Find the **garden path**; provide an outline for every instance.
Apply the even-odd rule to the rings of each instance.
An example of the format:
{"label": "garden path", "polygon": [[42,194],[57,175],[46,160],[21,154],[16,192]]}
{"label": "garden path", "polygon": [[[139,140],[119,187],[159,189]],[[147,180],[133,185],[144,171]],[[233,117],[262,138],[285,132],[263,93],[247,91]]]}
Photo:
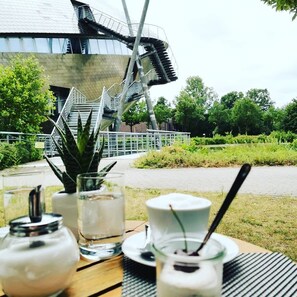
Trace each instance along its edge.
{"label": "garden path", "polygon": [[[131,187],[148,188],[171,189],[179,191],[226,192],[228,191],[239,170],[239,167],[221,168],[187,168],[165,169],[139,169],[133,168],[133,161],[140,155],[130,155],[126,156],[107,158],[102,160],[100,166],[104,166],[113,160],[117,160],[117,165],[112,169],[115,171],[124,171],[126,175],[126,185]],[[276,166],[274,167],[264,166],[262,167],[253,167],[245,182],[240,190],[241,193],[247,193],[263,195],[267,194],[278,197],[283,196],[292,196],[297,197],[297,166]],[[46,173],[46,185],[55,185],[60,183],[44,160],[42,161],[34,162],[20,166],[20,170],[29,170],[33,168],[42,168]],[[55,157],[54,160],[56,164],[62,164],[60,159]]]}

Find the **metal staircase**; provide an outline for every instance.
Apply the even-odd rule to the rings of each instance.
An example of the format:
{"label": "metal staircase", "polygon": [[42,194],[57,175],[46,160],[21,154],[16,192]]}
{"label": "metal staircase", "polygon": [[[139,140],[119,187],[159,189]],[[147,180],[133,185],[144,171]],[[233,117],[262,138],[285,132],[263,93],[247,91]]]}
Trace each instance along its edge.
{"label": "metal staircase", "polygon": [[[145,25],[143,36],[140,40],[140,45],[144,47],[145,52],[141,54],[140,58],[143,59],[148,56],[156,72],[156,78],[148,82],[148,86],[163,84],[177,80],[176,70],[172,62],[173,56],[169,58],[169,46],[166,37],[160,39],[159,35],[160,35],[161,28],[150,25],[151,26]],[[93,13],[89,6],[85,5],[78,7],[79,15],[78,13],[80,26],[86,31],[88,27],[90,31],[92,29],[112,37],[126,44],[129,49],[132,49],[135,41],[135,36],[129,36],[128,25],[102,12]],[[158,28],[157,34],[153,34],[155,30],[151,28]]]}
{"label": "metal staircase", "polygon": [[92,122],[91,126],[95,128],[96,126],[96,122],[99,110],[99,104],[89,103],[77,103],[72,106],[71,111],[68,117],[67,121],[70,128],[73,132],[75,136],[77,132],[77,126],[78,116],[79,114],[84,125],[86,121],[91,110],[92,110]]}
{"label": "metal staircase", "polygon": [[[143,83],[149,86],[164,84],[168,83],[177,79],[176,69],[173,62],[175,62],[174,57],[170,50],[165,33],[160,27],[149,25],[144,25],[140,45],[143,51],[140,51],[140,60],[149,59],[151,66],[148,70],[142,77],[142,82],[134,80],[137,76],[137,66],[131,78],[126,76],[124,81],[120,84],[116,84],[107,89],[104,88],[100,97],[92,102],[87,102],[86,97],[73,87],[59,117],[56,123],[63,129],[61,117],[64,117],[67,121],[75,136],[76,134],[78,113],[80,113],[83,124],[92,108],[93,112],[93,127],[96,129],[100,124],[100,129],[103,130],[110,126],[116,119],[121,97],[125,93],[125,98],[123,112],[127,110],[138,100],[144,95]],[[130,24],[133,28],[132,33],[127,24],[108,15],[90,8],[89,6],[76,0],[72,0],[73,5],[77,15],[79,27],[82,34],[86,36],[93,35],[104,34],[116,39],[125,44],[129,49],[133,49],[136,33],[138,29],[138,24]],[[74,53],[84,50],[84,48],[79,48],[79,43],[76,37],[68,42],[68,51]],[[130,82],[127,93],[122,90],[126,79]],[[52,135],[56,138],[57,134],[54,128]]]}

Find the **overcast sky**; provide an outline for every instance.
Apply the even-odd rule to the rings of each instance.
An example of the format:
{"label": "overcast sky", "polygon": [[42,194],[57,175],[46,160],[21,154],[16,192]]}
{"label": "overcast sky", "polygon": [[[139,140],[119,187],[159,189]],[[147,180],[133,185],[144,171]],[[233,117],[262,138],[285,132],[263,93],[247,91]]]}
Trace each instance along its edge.
{"label": "overcast sky", "polygon": [[[200,76],[207,87],[211,87],[220,97],[231,91],[238,91],[245,92],[252,88],[268,89],[271,97],[278,107],[284,106],[297,96],[297,19],[292,22],[292,15],[287,12],[277,12],[271,7],[258,0],[186,0],[182,1],[164,0],[150,0],[145,22],[162,27],[165,31],[178,65],[178,81],[165,85],[152,87],[150,92],[153,101],[162,95],[171,102],[186,85],[186,79],[191,76]],[[121,19],[125,20],[122,4],[122,0],[89,0],[90,4],[96,2],[97,7],[102,4],[102,11],[112,14],[113,8],[117,8],[122,15]],[[145,0],[126,0],[130,16],[133,21],[139,22]]]}

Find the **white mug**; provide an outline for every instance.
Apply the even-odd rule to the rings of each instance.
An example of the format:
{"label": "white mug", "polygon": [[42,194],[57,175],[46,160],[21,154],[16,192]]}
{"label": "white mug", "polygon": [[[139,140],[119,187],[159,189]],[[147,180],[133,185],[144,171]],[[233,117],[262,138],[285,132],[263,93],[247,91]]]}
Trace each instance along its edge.
{"label": "white mug", "polygon": [[159,196],[146,201],[146,205],[148,213],[149,224],[151,229],[151,239],[153,243],[166,235],[174,233],[181,233],[183,231],[178,221],[170,207],[170,205],[178,217],[187,235],[195,233],[201,233],[206,232],[208,224],[211,202],[207,199],[179,193],[170,193],[170,194]]}

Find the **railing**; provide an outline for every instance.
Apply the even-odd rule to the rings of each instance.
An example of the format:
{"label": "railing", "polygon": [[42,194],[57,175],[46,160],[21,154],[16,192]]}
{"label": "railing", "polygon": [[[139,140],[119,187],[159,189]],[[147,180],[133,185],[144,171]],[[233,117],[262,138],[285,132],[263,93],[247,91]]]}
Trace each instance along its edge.
{"label": "railing", "polygon": [[[90,7],[93,15],[92,15],[91,19],[96,21],[99,24],[126,37],[131,36],[128,24],[114,17],[96,9],[94,7]],[[142,31],[142,37],[153,38],[163,41],[166,45],[167,54],[176,73],[178,73],[178,68],[176,60],[174,55],[169,45],[168,39],[164,29],[156,25],[150,24],[144,24]],[[133,23],[131,24],[133,36],[137,36],[138,28],[140,23]],[[77,9],[84,11],[84,5]]]}
{"label": "railing", "polygon": [[[57,125],[63,129],[62,118],[67,119],[71,111],[71,109],[74,103],[75,104],[86,103],[86,96],[81,93],[80,91],[73,87],[72,87],[70,92],[63,107],[59,116],[56,122]],[[56,136],[57,134],[56,128],[54,128],[51,134],[52,136]]]}
{"label": "railing", "polygon": [[[169,146],[176,142],[189,144],[190,140],[190,133],[184,132],[165,131],[151,130],[146,131],[148,132],[142,133],[116,132],[105,132],[103,131],[100,133],[101,139],[103,136],[105,140],[105,144],[103,156],[106,157],[119,156],[145,152],[153,150],[157,150],[164,146]],[[99,146],[102,139],[98,143]]]}
{"label": "railing", "polygon": [[51,136],[48,134],[34,134],[26,133],[12,132],[0,131],[0,142],[11,143],[26,141],[29,138],[35,137],[35,147],[38,148],[42,149],[45,151],[51,151],[53,150],[53,146],[51,145],[52,141],[51,140]]}
{"label": "railing", "polygon": [[[163,146],[169,146],[176,142],[181,143],[190,143],[190,133],[184,132],[149,130],[144,133],[118,132],[114,132],[100,131],[100,137],[97,144],[98,148],[102,142],[103,138],[105,139],[105,144],[103,156],[106,157],[119,156],[145,152],[152,150],[157,150]],[[29,137],[36,136],[36,143],[40,149],[43,149],[45,154],[49,156],[57,156],[58,154],[53,143],[51,134],[30,134],[0,131],[0,142],[4,142],[11,143],[25,140]]]}

